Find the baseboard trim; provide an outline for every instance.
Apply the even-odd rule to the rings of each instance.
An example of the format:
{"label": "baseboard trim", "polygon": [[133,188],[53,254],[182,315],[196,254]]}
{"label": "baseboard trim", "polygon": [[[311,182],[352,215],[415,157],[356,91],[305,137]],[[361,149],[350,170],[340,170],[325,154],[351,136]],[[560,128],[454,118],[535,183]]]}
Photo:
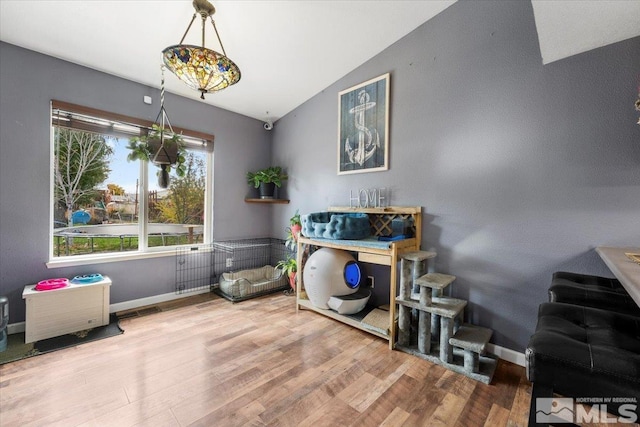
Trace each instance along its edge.
{"label": "baseboard trim", "polygon": [[209,286],[203,289],[177,294],[175,292],[137,299],[114,304],[111,304],[109,309],[110,313],[133,309],[141,307],[160,303],[179,299],[196,295],[210,292]]}
{"label": "baseboard trim", "polygon": [[488,352],[493,354],[501,359],[505,360],[523,367],[525,366],[525,354],[503,347],[499,346],[489,343],[487,347]]}
{"label": "baseboard trim", "polygon": [[[203,289],[177,294],[173,292],[139,299],[122,302],[123,303],[110,304],[109,309],[110,313],[133,309],[146,306],[179,299],[196,295],[210,292],[210,289],[207,287]],[[25,322],[23,321],[7,325],[7,331],[8,335],[25,332]]]}
{"label": "baseboard trim", "polygon": [[21,322],[10,324],[7,325],[7,331],[8,335],[25,332],[25,321]]}

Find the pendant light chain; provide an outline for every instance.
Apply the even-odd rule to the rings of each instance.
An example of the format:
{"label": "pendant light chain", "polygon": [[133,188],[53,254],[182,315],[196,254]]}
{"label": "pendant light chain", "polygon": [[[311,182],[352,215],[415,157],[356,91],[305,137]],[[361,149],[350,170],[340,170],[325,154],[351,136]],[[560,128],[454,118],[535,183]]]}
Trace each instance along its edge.
{"label": "pendant light chain", "polygon": [[164,109],[164,103],[165,87],[165,83],[164,74],[165,66],[163,65],[161,65],[161,109]]}
{"label": "pendant light chain", "polygon": [[160,120],[161,118],[161,133],[164,133],[165,124],[167,124],[171,133],[173,133],[173,130],[164,106],[165,92],[165,81],[164,74],[165,66],[163,63],[161,66],[161,82],[160,105],[160,110],[159,114],[161,115]]}
{"label": "pendant light chain", "polygon": [[[223,55],[226,56],[226,53],[220,37],[216,26],[213,17],[210,17],[211,22],[213,26],[215,33],[221,48]],[[204,40],[203,42],[203,47],[204,45]]]}

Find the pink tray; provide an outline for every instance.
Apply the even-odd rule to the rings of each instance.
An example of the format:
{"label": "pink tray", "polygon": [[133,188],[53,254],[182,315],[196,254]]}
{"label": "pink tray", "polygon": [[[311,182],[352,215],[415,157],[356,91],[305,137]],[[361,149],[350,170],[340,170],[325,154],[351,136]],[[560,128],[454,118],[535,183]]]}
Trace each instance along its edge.
{"label": "pink tray", "polygon": [[69,283],[69,280],[66,278],[55,278],[41,281],[36,285],[34,289],[38,291],[44,291],[53,290],[66,287]]}

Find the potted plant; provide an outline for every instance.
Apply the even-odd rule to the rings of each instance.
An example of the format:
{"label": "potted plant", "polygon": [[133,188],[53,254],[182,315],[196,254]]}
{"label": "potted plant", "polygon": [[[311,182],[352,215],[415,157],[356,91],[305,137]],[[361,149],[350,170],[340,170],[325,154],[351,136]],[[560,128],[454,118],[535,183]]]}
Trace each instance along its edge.
{"label": "potted plant", "polygon": [[281,188],[282,182],[288,178],[287,174],[283,172],[281,167],[277,166],[273,166],[256,172],[247,172],[247,182],[257,188],[259,188],[261,199],[269,199],[274,198],[275,187]]}
{"label": "potted plant", "polygon": [[300,215],[297,209],[295,213],[290,219],[290,227],[286,228],[287,233],[287,237],[285,242],[285,246],[290,250],[295,251],[295,247],[297,242],[297,237],[301,231],[302,228]]}
{"label": "potted plant", "polygon": [[185,144],[181,135],[165,130],[157,124],[153,124],[152,128],[148,134],[138,137],[131,138],[127,147],[131,151],[127,157],[128,161],[142,160],[143,161],[151,162],[159,167],[158,175],[159,179],[158,183],[161,188],[167,188],[169,183],[169,175],[173,166],[178,176],[183,177],[186,172],[186,153]]}
{"label": "potted plant", "polygon": [[297,270],[297,263],[296,258],[290,257],[286,260],[281,260],[276,264],[276,268],[281,270],[283,274],[287,275],[289,279],[289,283],[293,291],[296,288],[295,281]]}

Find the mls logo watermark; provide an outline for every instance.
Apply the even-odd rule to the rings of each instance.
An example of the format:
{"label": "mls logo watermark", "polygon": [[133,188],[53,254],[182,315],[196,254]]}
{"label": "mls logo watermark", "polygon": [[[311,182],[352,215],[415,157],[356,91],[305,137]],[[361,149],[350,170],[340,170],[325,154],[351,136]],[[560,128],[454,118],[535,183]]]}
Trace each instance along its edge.
{"label": "mls logo watermark", "polygon": [[[572,423],[634,423],[638,421],[637,403],[636,398],[628,398],[614,397],[612,398],[536,398],[536,423],[547,423],[551,424]],[[612,415],[608,410],[608,406],[613,402],[618,408],[618,416]]]}
{"label": "mls logo watermark", "polygon": [[572,398],[536,398],[536,423],[573,423],[575,414],[574,409],[574,402]]}

